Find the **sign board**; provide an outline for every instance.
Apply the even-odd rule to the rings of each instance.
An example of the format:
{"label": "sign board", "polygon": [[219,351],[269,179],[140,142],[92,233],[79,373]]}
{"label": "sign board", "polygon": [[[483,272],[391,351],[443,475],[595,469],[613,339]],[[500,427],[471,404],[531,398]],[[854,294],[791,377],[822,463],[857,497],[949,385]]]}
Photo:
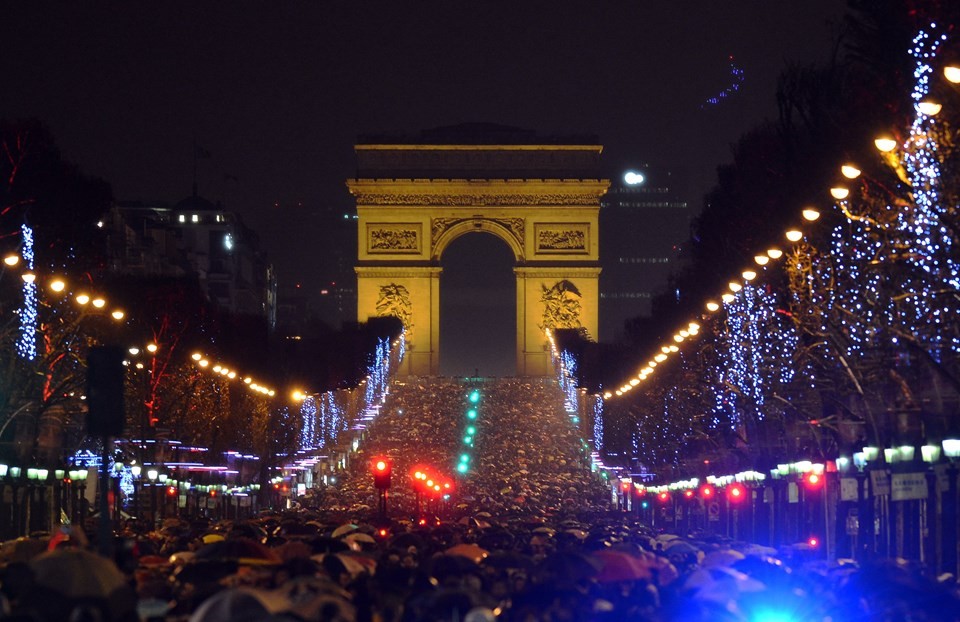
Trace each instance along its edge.
{"label": "sign board", "polygon": [[799,503],[799,490],[797,482],[788,482],[788,503]]}
{"label": "sign board", "polygon": [[716,502],[712,502],[709,506],[709,521],[719,521],[719,504]]}
{"label": "sign board", "polygon": [[182,508],[186,508],[187,506],[187,495],[185,494],[182,494],[178,495],[178,507]]}
{"label": "sign board", "polygon": [[238,503],[239,507],[250,507],[251,505],[251,498],[247,496],[243,496],[238,498]]}
{"label": "sign board", "polygon": [[855,536],[859,534],[859,520],[856,510],[851,510],[848,514],[845,521],[845,527],[846,535]]}
{"label": "sign board", "polygon": [[842,477],[840,481],[840,501],[858,501],[858,480],[855,478]]}
{"label": "sign board", "polygon": [[926,477],[924,473],[920,472],[918,473],[896,473],[892,475],[891,488],[891,499],[894,501],[899,501],[921,499],[926,499],[928,490],[927,487]]}
{"label": "sign board", "polygon": [[872,494],[875,496],[887,495],[891,494],[889,473],[885,470],[871,470],[870,474]]}

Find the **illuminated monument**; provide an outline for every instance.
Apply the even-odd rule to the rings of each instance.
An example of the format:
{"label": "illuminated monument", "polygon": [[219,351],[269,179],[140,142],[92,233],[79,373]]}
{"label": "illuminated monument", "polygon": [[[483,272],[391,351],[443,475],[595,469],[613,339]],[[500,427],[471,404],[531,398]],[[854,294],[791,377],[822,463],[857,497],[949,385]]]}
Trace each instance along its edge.
{"label": "illuminated monument", "polygon": [[346,183],[356,202],[359,223],[357,272],[358,320],[389,315],[401,318],[407,330],[407,352],[401,373],[420,375],[439,375],[441,259],[446,248],[461,235],[487,231],[503,241],[513,253],[516,284],[516,368],[518,375],[535,376],[552,374],[544,328],[582,328],[596,340],[598,327],[599,265],[598,211],[609,182],[598,177],[601,146],[594,141],[537,137],[533,132],[489,124],[469,124],[422,132],[416,139],[368,138],[356,144],[357,176]]}

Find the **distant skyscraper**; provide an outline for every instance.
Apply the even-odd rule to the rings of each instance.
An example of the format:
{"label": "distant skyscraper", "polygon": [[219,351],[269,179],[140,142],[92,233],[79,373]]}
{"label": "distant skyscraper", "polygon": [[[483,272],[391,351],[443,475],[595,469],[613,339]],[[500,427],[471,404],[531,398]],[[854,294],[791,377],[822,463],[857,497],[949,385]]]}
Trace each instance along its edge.
{"label": "distant skyscraper", "polygon": [[603,270],[600,277],[600,339],[606,342],[617,340],[623,333],[624,323],[631,318],[650,315],[651,299],[666,287],[670,273],[676,270],[681,244],[688,240],[691,212],[687,198],[682,194],[681,181],[674,173],[644,165],[610,175],[611,187],[601,201],[600,220],[600,257]]}

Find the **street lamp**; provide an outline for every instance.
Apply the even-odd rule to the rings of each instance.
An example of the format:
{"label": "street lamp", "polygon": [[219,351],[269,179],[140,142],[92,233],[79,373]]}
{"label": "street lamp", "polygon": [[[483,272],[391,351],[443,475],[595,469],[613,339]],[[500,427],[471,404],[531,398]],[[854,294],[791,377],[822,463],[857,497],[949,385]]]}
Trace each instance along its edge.
{"label": "street lamp", "polygon": [[958,474],[957,461],[960,457],[960,437],[952,436],[942,440],[942,449],[949,461],[947,472],[948,487],[947,494],[943,501],[943,516],[944,570],[957,576],[958,569],[957,516],[957,482]]}
{"label": "street lamp", "polygon": [[151,491],[150,495],[151,499],[151,523],[154,524],[156,523],[157,508],[156,507],[157,500],[156,499],[156,486],[155,484],[159,474],[156,469],[149,469],[147,473],[148,480],[150,481]]}

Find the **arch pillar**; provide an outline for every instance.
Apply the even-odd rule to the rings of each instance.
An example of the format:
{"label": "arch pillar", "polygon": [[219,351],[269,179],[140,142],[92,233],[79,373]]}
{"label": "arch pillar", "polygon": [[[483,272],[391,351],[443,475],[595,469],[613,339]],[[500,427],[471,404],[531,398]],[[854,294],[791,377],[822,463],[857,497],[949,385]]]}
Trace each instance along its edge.
{"label": "arch pillar", "polygon": [[516,267],[514,271],[516,278],[517,300],[517,374],[524,376],[545,376],[553,374],[548,343],[545,333],[545,328],[584,328],[590,336],[596,337],[599,323],[599,276],[601,268],[592,266],[553,266],[549,267]]}
{"label": "arch pillar", "polygon": [[397,267],[384,266],[368,267],[357,266],[355,270],[357,275],[358,308],[361,321],[373,316],[396,315],[404,322],[406,333],[406,352],[398,371],[403,375],[439,375],[439,326],[440,308],[439,303],[441,266],[419,266]]}

